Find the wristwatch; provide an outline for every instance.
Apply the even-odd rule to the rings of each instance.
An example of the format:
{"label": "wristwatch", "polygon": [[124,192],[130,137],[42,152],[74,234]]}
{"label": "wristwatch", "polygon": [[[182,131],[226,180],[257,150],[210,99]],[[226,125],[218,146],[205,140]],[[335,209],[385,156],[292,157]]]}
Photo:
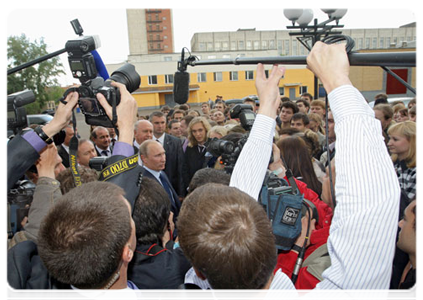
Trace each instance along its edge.
{"label": "wristwatch", "polygon": [[47,136],[47,135],[43,130],[41,126],[39,126],[34,129],[34,130],[41,139],[47,144],[51,144],[53,141],[53,139]]}
{"label": "wristwatch", "polygon": [[302,249],[303,248],[295,244],[291,247],[291,250],[293,250],[299,253],[300,253]]}

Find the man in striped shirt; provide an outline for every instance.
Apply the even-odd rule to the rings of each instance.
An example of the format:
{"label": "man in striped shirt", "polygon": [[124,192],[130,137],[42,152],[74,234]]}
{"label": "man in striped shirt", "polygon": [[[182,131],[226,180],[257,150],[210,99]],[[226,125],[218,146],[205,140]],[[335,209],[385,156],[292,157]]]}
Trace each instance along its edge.
{"label": "man in striped shirt", "polygon": [[[344,45],[328,45],[317,42],[307,58],[308,67],[322,82],[328,94],[331,109],[335,120],[337,141],[335,198],[336,205],[327,245],[332,264],[323,274],[323,279],[315,289],[389,289],[397,226],[400,192],[398,181],[383,140],[379,121],[374,117],[374,113],[358,90],[353,87],[349,79],[349,64]],[[261,189],[270,158],[275,127],[276,112],[280,102],[278,85],[285,69],[274,66],[268,79],[266,78],[263,65],[258,64],[256,86],[261,103],[254,125],[239,157],[232,174],[230,185],[242,191],[235,190],[251,208],[251,199],[257,200]],[[207,278],[212,288],[222,288],[213,285],[215,273],[221,277],[230,274],[233,255],[247,247],[253,251],[254,247],[229,238],[230,228],[226,228],[223,236],[221,228],[212,226],[203,231],[201,242],[188,240],[180,226],[179,231],[180,244],[200,278]],[[258,272],[253,276],[266,276],[267,283],[258,287],[251,285],[247,288],[290,288],[288,277]],[[180,214],[180,222],[191,217],[198,225],[201,218],[201,209],[190,213],[186,204],[202,199],[194,194],[186,198]],[[203,258],[211,264],[195,265],[196,253],[202,253],[202,247],[208,247],[209,256]],[[264,265],[274,258],[273,255],[263,256],[261,252],[256,251],[257,260],[261,259]],[[233,247],[233,251],[225,251],[224,263],[215,265],[216,258],[221,259],[222,248]],[[238,203],[235,210],[231,211],[237,218],[243,205]],[[210,221],[210,216],[202,215],[204,223]],[[246,224],[238,224],[233,230],[239,230]],[[198,192],[204,198],[213,196]],[[188,233],[190,227],[188,222],[185,226]],[[257,278],[250,278],[251,282],[256,282]],[[209,241],[214,241],[213,245],[208,246]],[[231,215],[227,213],[227,218],[231,220]],[[219,210],[220,206],[216,205],[214,209]],[[225,225],[224,221],[216,225]]]}

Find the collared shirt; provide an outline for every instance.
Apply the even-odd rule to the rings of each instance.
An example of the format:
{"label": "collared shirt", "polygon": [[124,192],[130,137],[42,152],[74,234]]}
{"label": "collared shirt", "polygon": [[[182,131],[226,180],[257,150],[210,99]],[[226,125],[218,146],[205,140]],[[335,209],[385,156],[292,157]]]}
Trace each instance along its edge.
{"label": "collared shirt", "polygon": [[[317,285],[315,289],[389,289],[395,247],[399,208],[400,190],[397,177],[383,139],[380,123],[374,116],[373,111],[359,91],[351,85],[345,85],[335,89],[328,95],[331,109],[335,119],[336,147],[337,153],[335,157],[336,175],[335,191],[337,203],[330,230],[330,235],[327,243],[332,265],[323,274],[324,280]],[[232,174],[230,185],[236,187],[258,200],[259,194],[270,157],[275,121],[269,117],[258,114],[248,140],[244,146]]]}
{"label": "collared shirt", "polygon": [[103,151],[107,151],[107,155],[109,158],[112,154],[111,149],[110,151],[110,147],[106,148],[108,149],[103,149],[99,148],[96,144],[95,147],[102,157],[103,156],[107,156],[103,154]]}
{"label": "collared shirt", "polygon": [[149,168],[145,166],[144,165],[144,169],[148,170],[161,184],[160,176],[160,172],[162,171],[156,171]]}
{"label": "collared shirt", "polygon": [[163,147],[164,145],[164,141],[166,133],[164,133],[158,138],[157,139],[154,135],[153,139],[161,143]]}
{"label": "collared shirt", "polygon": [[106,300],[121,300],[119,299],[137,300],[137,297],[134,291],[128,287],[124,289],[116,291],[108,291],[104,293],[100,291],[84,291],[75,287],[71,285],[72,289],[79,294],[86,297],[91,299]]}

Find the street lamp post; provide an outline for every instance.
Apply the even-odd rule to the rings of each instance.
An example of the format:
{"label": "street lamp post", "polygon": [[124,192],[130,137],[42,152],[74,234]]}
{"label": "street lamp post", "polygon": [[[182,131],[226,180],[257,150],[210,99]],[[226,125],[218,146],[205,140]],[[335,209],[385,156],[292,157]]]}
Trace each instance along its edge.
{"label": "street lamp post", "polygon": [[[341,31],[334,31],[333,29],[345,27],[343,25],[339,25],[339,21],[346,13],[348,9],[322,9],[328,16],[328,20],[318,24],[318,19],[314,19],[314,25],[307,25],[313,20],[313,11],[310,9],[284,9],[284,16],[292,22],[292,26],[287,26],[287,29],[297,30],[289,32],[289,36],[297,36],[297,40],[310,51],[316,42],[321,40],[322,38],[330,35],[341,34]],[[318,78],[314,75],[314,98],[317,99],[319,94],[318,83]],[[330,25],[333,21],[335,24]]]}

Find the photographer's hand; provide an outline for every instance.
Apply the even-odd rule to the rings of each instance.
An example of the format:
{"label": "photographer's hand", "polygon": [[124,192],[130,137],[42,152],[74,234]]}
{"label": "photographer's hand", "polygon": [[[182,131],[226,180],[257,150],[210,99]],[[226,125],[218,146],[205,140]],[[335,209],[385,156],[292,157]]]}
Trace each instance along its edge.
{"label": "photographer's hand", "polygon": [[59,104],[53,119],[47,124],[42,128],[44,132],[48,137],[52,137],[56,134],[68,124],[70,120],[72,115],[72,111],[77,104],[78,98],[79,96],[77,92],[72,92],[67,95],[65,100],[68,104],[59,103]]}
{"label": "photographer's hand", "polygon": [[[305,216],[302,217],[301,221],[302,225],[302,229],[301,233],[298,237],[295,242],[295,246],[296,245],[302,248],[307,237],[307,242],[306,246],[310,246],[310,238],[311,234],[315,229],[315,224],[316,220],[315,219],[311,219],[310,228],[308,228],[309,224],[308,225],[309,216],[309,212],[307,212]],[[291,251],[293,251],[298,252],[295,250],[291,249]],[[307,235],[307,230],[309,231],[308,234],[308,238]]]}
{"label": "photographer's hand", "polygon": [[275,119],[276,117],[277,110],[280,104],[280,94],[278,85],[280,80],[285,73],[285,68],[281,66],[274,65],[269,75],[269,78],[266,78],[265,72],[263,64],[258,64],[256,73],[257,73],[256,81],[255,83],[260,102],[258,113],[263,114],[272,118]]}
{"label": "photographer's hand", "polygon": [[53,143],[49,145],[40,153],[40,158],[37,162],[36,164],[37,172],[39,177],[48,177],[54,179],[55,179],[55,169],[57,165],[61,162],[61,160],[56,147],[54,143]]}
{"label": "photographer's hand", "polygon": [[[111,82],[112,86],[119,88],[121,99],[119,104],[116,108],[117,118],[117,126],[119,130],[119,141],[127,143],[132,145],[134,137],[134,132],[133,127],[135,122],[137,118],[137,104],[135,100],[132,96],[127,90],[125,85],[117,82]],[[113,117],[112,112],[112,108],[102,94],[98,92],[97,98],[100,103],[105,110],[110,119],[114,118]]]}

